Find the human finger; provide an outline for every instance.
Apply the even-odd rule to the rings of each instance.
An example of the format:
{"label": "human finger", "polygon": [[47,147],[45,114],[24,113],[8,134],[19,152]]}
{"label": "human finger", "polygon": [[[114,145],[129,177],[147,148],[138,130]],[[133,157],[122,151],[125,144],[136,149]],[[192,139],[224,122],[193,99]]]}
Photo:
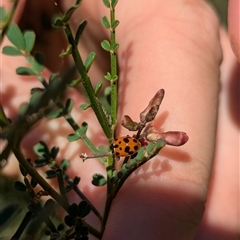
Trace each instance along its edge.
{"label": "human finger", "polygon": [[230,41],[232,48],[233,51],[239,62],[240,62],[240,26],[239,24],[240,20],[239,16],[240,8],[240,2],[237,0],[229,0],[228,5],[228,30]]}
{"label": "human finger", "polygon": [[[214,151],[219,85],[219,67],[221,60],[221,51],[218,32],[218,22],[214,13],[203,1],[182,1],[138,2],[132,1],[130,2],[119,2],[118,9],[120,22],[118,40],[120,44],[119,55],[120,76],[119,83],[120,106],[119,111],[119,123],[125,113],[137,121],[140,112],[158,89],[164,88],[166,93],[160,109],[160,115],[154,122],[154,126],[163,130],[180,130],[186,132],[189,137],[188,143],[178,149],[166,146],[159,155],[146,164],[128,179],[114,201],[109,217],[104,239],[192,239],[200,221],[204,210]],[[118,135],[123,135],[128,132],[119,127]]]}

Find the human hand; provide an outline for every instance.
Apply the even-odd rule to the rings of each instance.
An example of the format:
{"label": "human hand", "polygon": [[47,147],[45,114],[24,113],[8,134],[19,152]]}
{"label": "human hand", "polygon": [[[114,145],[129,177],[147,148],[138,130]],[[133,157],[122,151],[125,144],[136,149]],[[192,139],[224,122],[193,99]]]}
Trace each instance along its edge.
{"label": "human hand", "polygon": [[[186,132],[189,137],[188,143],[180,148],[166,147],[153,159],[146,164],[128,179],[113,203],[103,239],[193,239],[198,226],[196,239],[234,239],[237,235],[237,193],[235,189],[237,185],[237,139],[239,128],[233,120],[229,112],[229,107],[224,104],[228,99],[227,92],[232,81],[232,66],[235,64],[226,38],[222,38],[224,61],[222,65],[221,93],[219,83],[219,69],[221,62],[221,50],[219,36],[219,25],[214,13],[203,1],[184,1],[172,2],[163,0],[158,2],[127,2],[119,1],[117,8],[117,17],[121,23],[117,30],[117,37],[120,44],[119,55],[119,82],[120,92],[119,123],[125,113],[137,120],[140,111],[146,106],[149,100],[159,88],[164,88],[166,92],[160,111],[159,116],[154,123],[155,127],[165,130],[180,130]],[[51,126],[51,122],[45,121],[34,130],[24,141],[24,148],[29,149],[43,137],[51,145],[58,145],[62,150],[61,155],[70,158],[72,162],[69,170],[74,175],[79,175],[82,179],[81,186],[95,206],[103,209],[104,197],[104,188],[96,188],[90,185],[92,174],[97,172],[104,173],[104,169],[93,160],[82,163],[77,156],[85,150],[76,143],[70,145],[64,139],[71,131],[61,119],[58,126]],[[81,48],[86,52],[92,48],[96,48],[100,53],[96,61],[97,65],[90,74],[94,80],[102,76],[106,67],[101,65],[106,57],[96,46],[100,42],[90,41],[104,37],[104,31],[100,25],[100,17],[108,14],[106,9],[102,6],[102,2],[88,1],[79,9],[81,18],[89,18],[89,28]],[[15,76],[13,69],[20,65],[20,61],[14,62],[8,57],[3,58],[3,75],[3,92],[10,86],[15,91],[14,101],[21,102],[28,99],[30,87],[36,86],[36,81],[26,80],[22,77]],[[89,126],[99,126],[92,113],[84,114],[84,121],[89,122]],[[77,106],[84,100],[75,92],[71,92]],[[101,131],[96,127],[90,130],[90,138],[94,139]],[[13,114],[14,110],[18,109],[16,102],[12,102],[9,114]],[[215,136],[218,121],[218,132],[217,145],[215,150]],[[119,127],[118,136],[125,135],[126,131]],[[95,140],[96,144],[104,142],[103,136]],[[220,112],[217,116],[218,97],[220,97]],[[25,85],[23,89],[16,88],[18,82]],[[209,180],[214,172],[214,176],[208,192]],[[202,220],[205,202],[208,197],[207,207]],[[82,123],[81,116],[75,111],[76,118]],[[213,158],[215,152],[215,159],[214,170],[212,170]],[[222,172],[230,176],[222,178]],[[220,199],[227,201],[223,205]],[[41,132],[45,132],[43,136],[39,136]]]}

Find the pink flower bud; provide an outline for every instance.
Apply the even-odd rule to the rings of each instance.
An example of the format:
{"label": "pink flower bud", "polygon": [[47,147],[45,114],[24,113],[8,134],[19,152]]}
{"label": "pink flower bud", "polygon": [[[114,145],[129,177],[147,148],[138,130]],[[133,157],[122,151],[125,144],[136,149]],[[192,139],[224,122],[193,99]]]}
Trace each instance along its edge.
{"label": "pink flower bud", "polygon": [[160,89],[154,96],[150,101],[146,109],[141,113],[140,114],[140,121],[143,122],[149,122],[153,120],[155,118],[158,111],[163,98],[165,93],[164,89]]}
{"label": "pink flower bud", "polygon": [[165,141],[167,145],[178,146],[184,145],[188,140],[189,139],[187,134],[185,132],[177,131],[161,132],[152,127],[151,127],[147,135],[147,139],[150,141],[156,141],[159,139],[161,139]]}
{"label": "pink flower bud", "polygon": [[130,131],[137,131],[139,126],[139,125],[138,123],[133,121],[128,115],[125,115],[123,118],[122,122],[122,126],[123,126],[129,130]]}

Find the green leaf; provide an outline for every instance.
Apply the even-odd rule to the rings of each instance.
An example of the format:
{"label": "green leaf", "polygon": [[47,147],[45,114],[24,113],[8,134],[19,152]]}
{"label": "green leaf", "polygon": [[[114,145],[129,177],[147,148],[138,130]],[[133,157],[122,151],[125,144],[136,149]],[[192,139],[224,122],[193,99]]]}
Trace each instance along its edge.
{"label": "green leaf", "polygon": [[108,8],[110,8],[110,0],[103,0],[104,5]]}
{"label": "green leaf", "polygon": [[80,77],[71,81],[68,85],[70,87],[74,87],[78,85],[82,80],[81,75]]}
{"label": "green leaf", "polygon": [[19,49],[24,50],[25,50],[25,40],[23,35],[19,27],[15,24],[11,24],[7,32],[7,34],[6,34],[10,42]]}
{"label": "green leaf", "polygon": [[69,134],[67,138],[70,142],[75,141],[81,138],[82,138],[82,136],[86,134],[88,128],[88,124],[85,122],[83,122],[80,128],[76,130],[76,133],[70,134]]}
{"label": "green leaf", "polygon": [[57,231],[60,231],[58,232],[62,231],[65,227],[66,226],[62,223],[60,223],[57,227]]}
{"label": "green leaf", "polygon": [[88,72],[96,56],[96,53],[94,52],[90,52],[87,57],[84,66],[85,64],[86,71]]}
{"label": "green leaf", "polygon": [[76,203],[72,203],[74,204],[68,206],[68,211],[69,215],[74,216],[74,217],[77,216],[78,205]]}
{"label": "green leaf", "polygon": [[117,174],[117,176],[119,179],[123,178],[128,171],[127,167],[126,169],[126,164],[124,164],[121,169]]}
{"label": "green leaf", "polygon": [[81,104],[80,107],[81,110],[85,110],[91,107],[91,104],[89,103],[83,103],[85,104]]}
{"label": "green leaf", "polygon": [[33,178],[31,178],[31,182],[30,183],[32,188],[35,188],[37,186],[38,182]]}
{"label": "green leaf", "polygon": [[150,142],[147,147],[146,149],[148,154],[149,154],[153,151],[155,146],[155,142]]}
{"label": "green leaf", "polygon": [[111,79],[112,81],[112,77],[111,73],[107,72],[104,76],[105,79],[110,81]]}
{"label": "green leaf", "polygon": [[0,21],[4,21],[6,19],[7,15],[5,8],[1,6],[0,9]]}
{"label": "green leaf", "polygon": [[111,50],[111,46],[109,42],[110,41],[105,40],[101,42],[101,45],[104,50],[109,51]]}
{"label": "green leaf", "polygon": [[16,73],[19,75],[36,75],[36,73],[31,69],[27,67],[19,67],[16,69]]}
{"label": "green leaf", "polygon": [[31,92],[30,90],[31,95],[37,92],[41,92],[41,93],[45,91],[45,90],[46,89],[42,88],[35,87],[31,89]]}
{"label": "green leaf", "polygon": [[71,54],[72,52],[72,45],[70,44],[68,45],[66,50],[60,53],[62,54],[58,55],[61,57],[64,57]]}
{"label": "green leaf", "polygon": [[78,45],[79,40],[83,32],[83,31],[85,28],[87,24],[87,21],[85,20],[83,21],[82,21],[78,27],[77,32],[76,30],[75,40],[75,44]]}
{"label": "green leaf", "polygon": [[93,178],[92,180],[92,184],[95,186],[102,186],[106,184],[107,182],[106,178],[102,175],[100,174],[94,174],[92,178]]}
{"label": "green leaf", "polygon": [[49,83],[52,84],[56,81],[58,81],[60,79],[59,74],[60,73],[54,73],[50,76],[49,81]]}
{"label": "green leaf", "polygon": [[39,52],[35,53],[34,57],[28,57],[26,58],[28,62],[29,62],[32,67],[32,68],[36,73],[40,73],[43,70],[44,66],[44,55],[41,53],[37,53]]}
{"label": "green leaf", "polygon": [[111,4],[112,8],[115,8],[118,2],[118,0],[111,0]]}
{"label": "green leaf", "polygon": [[115,76],[112,76],[112,80],[114,81],[118,80],[118,76],[117,75],[113,75]]}
{"label": "green leaf", "polygon": [[111,26],[114,30],[119,24],[120,23],[119,20],[114,20],[111,25]]}
{"label": "green leaf", "polygon": [[118,43],[114,43],[112,46],[112,49],[114,52],[119,48],[119,44]]}
{"label": "green leaf", "polygon": [[46,178],[49,179],[57,177],[56,176],[56,171],[51,169],[49,170],[47,170],[46,173]]}
{"label": "green leaf", "polygon": [[103,83],[102,81],[99,81],[96,86],[95,91],[94,89],[95,93],[95,95],[96,97],[99,93],[102,87]]}
{"label": "green leaf", "polygon": [[58,28],[62,28],[64,25],[65,24],[62,18],[58,17],[56,18],[55,19],[53,25],[54,27]]}
{"label": "green leaf", "polygon": [[74,103],[72,99],[67,99],[65,106],[65,108],[69,114],[72,110],[73,106]]}
{"label": "green leaf", "polygon": [[31,110],[33,113],[35,108],[36,109],[39,105],[39,104],[42,99],[42,95],[44,95],[40,92],[35,92],[31,95],[30,101],[29,102],[28,111],[30,114]]}
{"label": "green leaf", "polygon": [[98,147],[99,154],[100,153],[108,153],[108,151],[106,147],[101,145]]}
{"label": "green leaf", "polygon": [[59,152],[59,148],[54,146],[55,147],[52,147],[50,155],[54,160],[56,158]]}
{"label": "green leaf", "polygon": [[73,133],[71,135],[70,133],[67,137],[68,141],[71,142],[76,141],[82,137],[77,134]]}
{"label": "green leaf", "polygon": [[33,149],[34,149],[34,151],[39,157],[43,157],[50,156],[50,151],[49,153],[48,147],[45,142],[41,141],[35,145]]}
{"label": "green leaf", "polygon": [[63,159],[61,162],[61,167],[63,171],[66,171],[68,167],[70,164],[69,160],[67,159]]}
{"label": "green leaf", "polygon": [[19,114],[20,116],[24,116],[26,113],[28,109],[28,103],[25,103],[21,105],[19,110]]}
{"label": "green leaf", "polygon": [[34,162],[36,166],[37,167],[41,167],[46,166],[49,162],[47,159],[43,158],[38,158],[40,159],[36,159]]}
{"label": "green leaf", "polygon": [[82,178],[75,176],[77,177],[74,177],[73,181],[74,185],[78,185],[81,179]]}
{"label": "green leaf", "polygon": [[19,191],[24,192],[26,192],[27,188],[26,188],[25,184],[21,183],[23,182],[17,181],[14,183],[14,188]]}
{"label": "green leaf", "polygon": [[110,28],[110,23],[107,17],[105,15],[101,20],[102,23],[105,28],[108,29]]}
{"label": "green leaf", "polygon": [[53,119],[58,118],[63,116],[63,114],[62,109],[54,109],[48,108],[50,109],[46,109],[44,112],[44,116],[50,119]]}
{"label": "green leaf", "polygon": [[77,215],[82,218],[86,217],[91,211],[91,206],[88,202],[83,200],[84,201],[82,201],[79,203],[77,211]]}
{"label": "green leaf", "polygon": [[85,122],[84,121],[79,129],[78,128],[76,132],[77,132],[80,137],[81,137],[86,134],[88,128],[88,124]]}
{"label": "green leaf", "polygon": [[74,5],[70,8],[68,10],[64,15],[62,19],[65,23],[69,20],[74,12],[80,5],[82,0],[77,0]]}
{"label": "green leaf", "polygon": [[21,51],[15,47],[11,46],[5,46],[4,48],[3,46],[2,52],[3,54],[13,56],[19,56],[23,55]]}
{"label": "green leaf", "polygon": [[24,38],[26,46],[25,49],[27,52],[31,52],[34,46],[36,37],[35,33],[32,31],[26,31],[24,34]]}

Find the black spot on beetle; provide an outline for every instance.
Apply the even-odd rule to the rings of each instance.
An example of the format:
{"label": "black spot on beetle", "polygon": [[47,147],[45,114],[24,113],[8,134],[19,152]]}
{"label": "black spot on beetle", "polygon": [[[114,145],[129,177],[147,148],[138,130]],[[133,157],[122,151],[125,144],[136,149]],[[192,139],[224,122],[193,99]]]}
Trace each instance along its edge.
{"label": "black spot on beetle", "polygon": [[137,146],[138,145],[134,146],[134,150],[136,151],[140,148]]}
{"label": "black spot on beetle", "polygon": [[131,153],[130,148],[129,146],[128,146],[126,146],[124,150],[124,151],[130,155],[130,151]]}

